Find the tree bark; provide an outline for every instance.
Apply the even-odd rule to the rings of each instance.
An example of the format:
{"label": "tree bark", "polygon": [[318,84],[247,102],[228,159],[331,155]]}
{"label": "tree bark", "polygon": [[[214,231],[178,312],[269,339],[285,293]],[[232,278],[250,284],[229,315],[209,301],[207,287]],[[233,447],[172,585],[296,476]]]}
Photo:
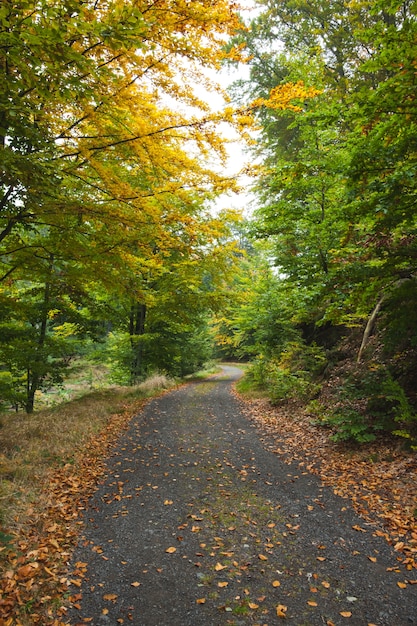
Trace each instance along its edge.
{"label": "tree bark", "polygon": [[133,385],[143,374],[144,369],[143,366],[143,343],[134,338],[143,336],[145,332],[146,312],[146,304],[135,302],[131,307],[129,325],[129,332],[133,354],[131,366],[131,381]]}
{"label": "tree bark", "polygon": [[377,317],[381,308],[383,302],[386,296],[384,294],[377,303],[370,316],[366,325],[361,344],[358,354],[357,358],[357,362],[360,363],[362,356],[364,350],[369,340],[369,338],[374,328]]}

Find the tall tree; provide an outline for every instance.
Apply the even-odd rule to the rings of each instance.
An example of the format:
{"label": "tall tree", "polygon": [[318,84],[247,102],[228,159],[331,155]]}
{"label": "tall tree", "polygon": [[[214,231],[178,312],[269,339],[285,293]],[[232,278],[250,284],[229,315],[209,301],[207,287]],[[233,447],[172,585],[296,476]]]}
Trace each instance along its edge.
{"label": "tall tree", "polygon": [[[15,3],[6,0],[0,8],[0,173],[0,253],[3,311],[10,311],[10,304],[28,298],[23,281],[44,291],[43,310],[49,320],[48,301],[52,307],[51,282],[45,278],[44,266],[53,258],[53,274],[66,276],[71,289],[71,278],[82,273],[86,276],[81,292],[86,293],[90,276],[117,295],[123,285],[130,290],[134,311],[144,306],[140,295],[150,267],[159,273],[183,232],[182,254],[192,254],[193,245],[184,246],[185,236],[191,243],[205,227],[202,206],[204,199],[210,199],[235,184],[210,165],[214,155],[220,163],[226,154],[217,126],[222,118],[234,124],[232,111],[213,114],[198,96],[197,84],[207,82],[204,67],[219,67],[224,39],[238,24],[233,5],[225,0],[190,3],[186,1],[108,1],[66,2],[44,0]],[[38,357],[41,361],[49,323],[35,322]],[[23,307],[21,323],[31,325],[32,316]],[[140,327],[139,315],[132,325]]]}
{"label": "tall tree", "polygon": [[[261,129],[258,136],[257,157],[262,163],[257,187],[260,207],[253,223],[255,236],[265,238],[274,248],[271,258],[276,265],[279,281],[270,287],[278,298],[291,301],[294,311],[293,322],[314,328],[327,323],[363,326],[363,340],[356,359],[375,358],[379,365],[379,374],[375,376],[366,359],[356,383],[361,393],[381,393],[374,406],[385,398],[392,419],[377,422],[376,429],[390,423],[412,419],[401,384],[414,402],[416,359],[416,216],[415,212],[416,134],[415,62],[417,25],[415,3],[386,0],[352,2],[288,0],[259,0],[260,15],[235,41],[246,45],[251,67],[251,81],[239,93],[254,99],[258,90],[266,106],[257,114]],[[318,97],[301,102],[299,111],[280,111],[268,105],[268,95],[300,80],[322,91]],[[382,350],[366,353],[367,342],[378,318]],[[363,415],[356,415],[356,426],[349,427],[349,417],[342,417],[349,437],[358,425],[366,432]],[[361,379],[363,374],[372,382],[367,388]]]}

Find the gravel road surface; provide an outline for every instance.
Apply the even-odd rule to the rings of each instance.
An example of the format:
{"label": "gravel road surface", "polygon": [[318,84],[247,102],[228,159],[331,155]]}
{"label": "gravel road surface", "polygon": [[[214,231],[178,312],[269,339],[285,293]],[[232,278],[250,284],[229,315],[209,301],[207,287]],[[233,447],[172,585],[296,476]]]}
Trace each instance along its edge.
{"label": "gravel road surface", "polygon": [[79,597],[67,615],[70,624],[157,626],[275,625],[308,626],[403,626],[417,624],[417,584],[402,584],[412,573],[404,571],[386,540],[374,534],[377,529],[356,515],[348,500],[338,497],[316,477],[299,468],[298,464],[287,465],[266,444],[266,434],[259,430],[230,391],[233,381],[242,374],[238,368],[224,365],[222,373],[201,382],[188,384],[149,402],[119,442],[108,461],[108,472],[85,513],[85,527],[72,563],[72,570],[87,570],[81,586],[70,590]]}

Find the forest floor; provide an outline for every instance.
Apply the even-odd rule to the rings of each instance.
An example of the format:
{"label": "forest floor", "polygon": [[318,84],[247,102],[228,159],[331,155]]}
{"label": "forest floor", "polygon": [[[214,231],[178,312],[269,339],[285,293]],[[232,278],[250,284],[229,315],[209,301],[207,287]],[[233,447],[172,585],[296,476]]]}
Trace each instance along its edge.
{"label": "forest floor", "polygon": [[[365,451],[349,450],[330,442],[326,432],[313,426],[298,408],[274,409],[264,400],[245,402],[232,391],[232,381],[240,375],[239,369],[225,365],[223,373],[197,383],[188,384],[148,402],[130,422],[123,435],[108,452],[105,466],[97,451],[104,436],[97,437],[93,454],[85,454],[75,468],[66,466],[49,478],[50,503],[31,535],[21,540],[21,555],[7,573],[9,589],[0,606],[10,614],[0,624],[133,624],[140,626],[272,625],[284,621],[295,626],[336,625],[404,626],[417,623],[417,590],[415,505],[415,458],[391,446],[367,447]],[[99,487],[89,500],[101,475]],[[8,599],[19,611],[12,611]]]}

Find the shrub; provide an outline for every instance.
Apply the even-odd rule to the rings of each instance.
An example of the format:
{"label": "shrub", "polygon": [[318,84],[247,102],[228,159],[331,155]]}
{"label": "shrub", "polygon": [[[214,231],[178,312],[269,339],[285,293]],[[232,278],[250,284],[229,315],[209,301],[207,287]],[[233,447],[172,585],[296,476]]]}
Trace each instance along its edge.
{"label": "shrub", "polygon": [[352,441],[363,443],[374,440],[378,432],[386,432],[408,439],[411,445],[417,442],[417,417],[412,408],[401,385],[396,381],[385,367],[379,366],[365,373],[359,371],[350,376],[339,391],[340,405],[333,413],[321,417],[318,423],[332,427],[335,431],[332,439],[336,441]]}
{"label": "shrub", "polygon": [[287,343],[284,349],[279,356],[270,358],[260,355],[253,363],[247,374],[248,379],[254,389],[265,390],[273,404],[277,404],[289,399],[307,400],[317,393],[320,387],[315,381],[318,373],[322,370],[326,360],[323,349],[316,346],[306,346],[300,341],[293,341]]}

